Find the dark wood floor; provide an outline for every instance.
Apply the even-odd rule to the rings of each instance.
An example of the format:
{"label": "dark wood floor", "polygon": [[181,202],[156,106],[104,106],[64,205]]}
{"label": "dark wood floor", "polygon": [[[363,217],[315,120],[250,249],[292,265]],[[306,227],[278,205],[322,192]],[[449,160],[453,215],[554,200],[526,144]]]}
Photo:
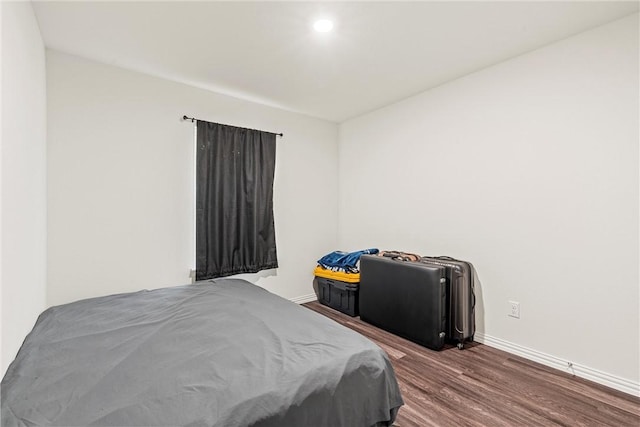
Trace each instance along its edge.
{"label": "dark wood floor", "polygon": [[405,403],[401,409],[394,425],[399,427],[420,426],[616,426],[640,426],[640,399],[632,396],[478,343],[471,343],[461,351],[451,345],[440,352],[430,350],[315,302],[304,305],[366,336],[386,351],[394,367]]}

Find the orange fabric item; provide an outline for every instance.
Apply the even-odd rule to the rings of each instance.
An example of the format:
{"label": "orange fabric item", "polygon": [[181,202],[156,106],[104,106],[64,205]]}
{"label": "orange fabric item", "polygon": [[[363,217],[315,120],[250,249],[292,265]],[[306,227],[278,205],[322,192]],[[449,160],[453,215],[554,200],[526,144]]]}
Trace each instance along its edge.
{"label": "orange fabric item", "polygon": [[330,270],[324,268],[320,266],[317,266],[314,271],[314,276],[325,278],[332,279],[348,283],[360,283],[360,273],[353,273],[337,272]]}

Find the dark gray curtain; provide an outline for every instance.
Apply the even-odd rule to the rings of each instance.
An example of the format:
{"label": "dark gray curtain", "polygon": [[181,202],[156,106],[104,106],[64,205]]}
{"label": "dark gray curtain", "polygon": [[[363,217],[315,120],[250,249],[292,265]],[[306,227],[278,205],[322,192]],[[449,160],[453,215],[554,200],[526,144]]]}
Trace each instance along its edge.
{"label": "dark gray curtain", "polygon": [[242,273],[251,273],[278,267],[276,248],[273,209],[273,183],[275,167],[276,134],[201,121],[197,121],[196,198],[196,279],[200,280]]}

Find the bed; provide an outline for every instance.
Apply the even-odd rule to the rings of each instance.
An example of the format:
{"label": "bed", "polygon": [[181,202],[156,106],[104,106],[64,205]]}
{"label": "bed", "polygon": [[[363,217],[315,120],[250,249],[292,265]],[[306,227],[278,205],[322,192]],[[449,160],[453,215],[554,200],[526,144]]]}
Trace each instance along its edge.
{"label": "bed", "polygon": [[50,308],[41,314],[6,373],[1,385],[1,423],[2,427],[36,425],[95,426],[348,426],[384,426],[392,424],[402,401],[395,375],[386,354],[371,341],[325,317],[275,295],[246,281],[237,279],[217,279],[196,284],[88,299]]}

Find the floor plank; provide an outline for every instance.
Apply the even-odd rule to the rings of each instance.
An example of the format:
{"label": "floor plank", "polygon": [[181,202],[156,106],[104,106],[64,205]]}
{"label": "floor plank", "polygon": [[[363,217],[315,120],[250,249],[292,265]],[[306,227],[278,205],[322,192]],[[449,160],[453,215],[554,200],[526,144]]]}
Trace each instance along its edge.
{"label": "floor plank", "polygon": [[375,342],[388,354],[397,376],[405,404],[401,409],[394,425],[398,427],[451,426],[483,427],[488,426],[585,426],[640,427],[640,398],[623,393],[479,343],[470,343],[462,352],[453,346],[447,346],[441,351],[433,351],[387,332],[316,302],[311,302],[303,305],[360,333]]}

